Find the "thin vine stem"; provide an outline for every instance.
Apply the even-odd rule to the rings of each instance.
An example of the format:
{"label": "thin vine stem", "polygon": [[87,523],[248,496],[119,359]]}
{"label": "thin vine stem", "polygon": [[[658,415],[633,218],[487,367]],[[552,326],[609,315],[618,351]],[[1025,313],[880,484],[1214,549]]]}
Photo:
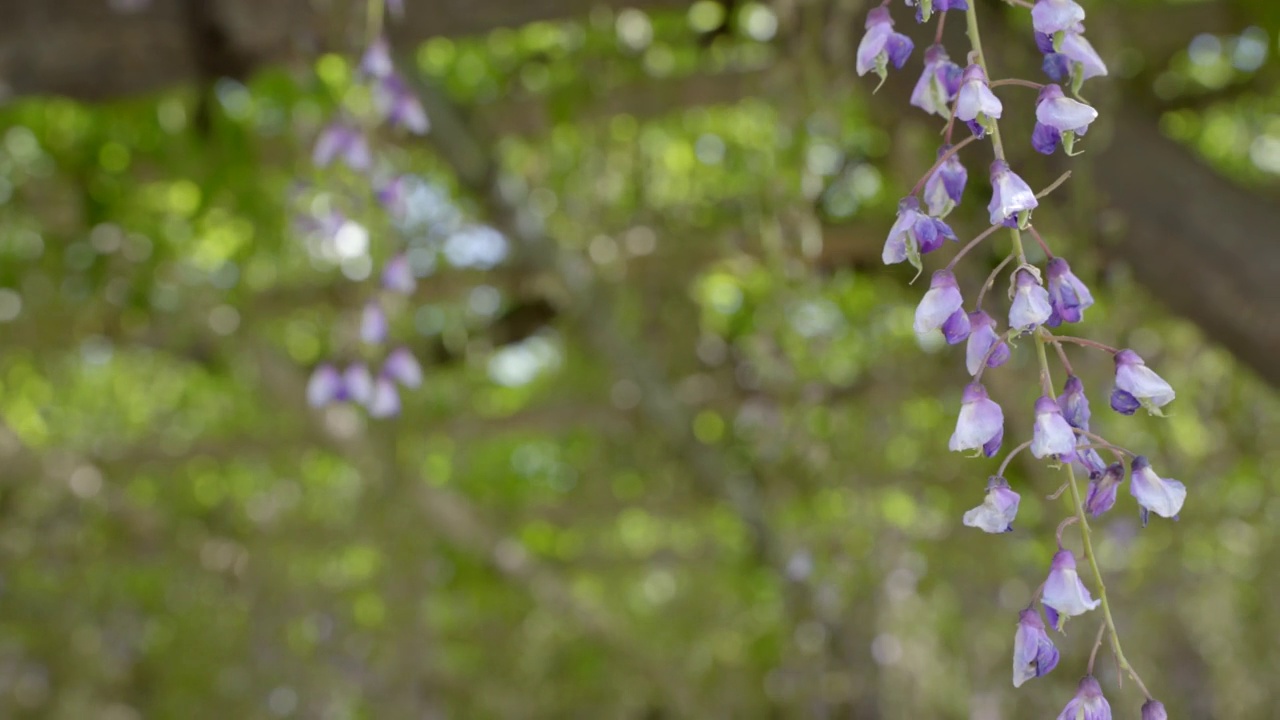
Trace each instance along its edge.
{"label": "thin vine stem", "polygon": [[[1091,570],[1104,618],[1104,623],[1111,640],[1111,646],[1120,668],[1126,671],[1147,697],[1151,699],[1151,694],[1124,655],[1110,606],[1103,577],[1092,543],[1085,505],[1071,463],[1064,463],[1067,470],[1072,509],[1079,523],[1084,553]],[[989,78],[990,74],[982,46],[977,13],[977,2],[969,2],[966,12],[967,31],[976,60]],[[1046,333],[1035,333],[1036,352],[1042,379],[1051,386],[1051,377],[1046,348]],[[990,130],[994,155],[997,160],[1006,160],[997,121],[992,119]],[[1018,229],[1014,227],[1011,231],[1012,245],[1021,263],[1025,263],[1025,254]]]}
{"label": "thin vine stem", "polygon": [[1004,477],[1004,473],[1013,458],[1032,444],[1032,441],[1027,441],[1012,449],[1002,462],[997,471],[996,476]]}
{"label": "thin vine stem", "polygon": [[996,278],[999,274],[1016,256],[1011,253],[993,269],[981,287],[975,303],[975,307],[978,311],[982,309],[982,303],[985,295],[993,286]]}
{"label": "thin vine stem", "polygon": [[992,88],[1003,86],[1018,86],[1031,88],[1039,90],[1044,88],[1044,84],[1032,81],[1015,78],[1007,78],[989,82],[988,86]]}
{"label": "thin vine stem", "polygon": [[935,162],[914,185],[908,196],[913,196],[919,193],[927,181],[940,166],[949,159],[956,154],[964,147],[975,140],[977,136],[971,136],[957,143],[939,156]]}
{"label": "thin vine stem", "polygon": [[947,270],[952,270],[959,260],[973,248],[977,246],[980,242],[1001,228],[1001,225],[992,225],[964,245],[950,261],[946,267]]}
{"label": "thin vine stem", "polygon": [[1119,350],[1111,346],[1092,340],[1071,336],[1065,336],[1055,335],[1046,330],[1042,330],[1041,334],[1044,340],[1054,343],[1059,343],[1066,342],[1083,346],[1101,350],[1113,355],[1117,354]]}

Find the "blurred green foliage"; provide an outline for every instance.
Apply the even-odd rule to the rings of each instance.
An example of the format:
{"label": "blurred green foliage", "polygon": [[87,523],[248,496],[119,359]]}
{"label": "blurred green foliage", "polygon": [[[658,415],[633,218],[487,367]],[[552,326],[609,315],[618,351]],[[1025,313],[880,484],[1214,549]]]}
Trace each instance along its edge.
{"label": "blurred green foliage", "polygon": [[[1056,714],[1082,673],[1097,618],[1072,622],[1058,671],[1015,692],[1008,679],[1015,616],[1045,574],[1063,504],[1046,499],[1061,480],[1045,467],[1016,461],[1009,477],[1024,498],[1015,534],[994,538],[959,526],[995,464],[945,453],[965,375],[956,352],[916,341],[909,324],[920,289],[900,270],[871,267],[896,200],[929,162],[933,130],[915,117],[896,124],[845,76],[823,77],[775,41],[778,19],[763,4],[741,4],[712,43],[725,9],[705,0],[683,12],[597,11],[588,18],[427,42],[414,55],[421,75],[495,127],[491,152],[564,253],[587,258],[609,306],[610,335],[661,372],[658,392],[600,353],[590,308],[572,308],[512,340],[503,323],[561,281],[526,266],[509,238],[480,253],[486,210],[424,143],[387,133],[377,140],[397,169],[421,177],[419,225],[394,223],[368,201],[359,176],[309,167],[310,141],[338,107],[365,108],[349,59],[326,54],[304,75],[268,70],[244,85],[231,81],[96,107],[53,98],[20,100],[0,113],[0,716],[16,718],[804,717],[1017,718]],[[1190,326],[1154,307],[1126,271],[1074,238],[1072,208],[1042,210],[1096,290],[1086,334],[1143,353],[1180,392],[1170,418],[1119,418],[1104,410],[1110,360],[1073,353],[1104,432],[1191,488],[1182,521],[1141,528],[1127,492],[1095,532],[1128,655],[1176,717],[1274,718],[1280,635],[1277,452],[1280,400]],[[419,252],[420,289],[396,315],[392,336],[429,360],[426,386],[406,395],[402,418],[374,422],[350,407],[308,410],[302,390],[309,367],[326,358],[363,358],[355,323],[381,261],[403,246]],[[1241,181],[1264,186],[1280,168],[1280,98],[1273,85],[1166,112],[1161,126]],[[1276,34],[1260,25],[1229,38],[1197,39],[1152,81],[1158,98],[1201,97],[1275,70]],[[634,83],[760,72],[766,88],[733,102],[672,97],[642,113],[607,105]],[[297,213],[339,207],[371,229],[370,248],[342,261],[317,252],[296,228]],[[1029,428],[1035,369],[1023,347],[1007,367],[987,375],[1015,430]],[[1141,699],[1103,651],[1100,675],[1119,717],[1135,717]],[[688,427],[659,427],[645,408],[671,403]],[[772,555],[742,508],[761,507]],[[983,223],[968,207],[954,219],[967,236]],[[975,285],[999,257],[993,251],[963,281]],[[546,125],[521,128],[534,106]]]}

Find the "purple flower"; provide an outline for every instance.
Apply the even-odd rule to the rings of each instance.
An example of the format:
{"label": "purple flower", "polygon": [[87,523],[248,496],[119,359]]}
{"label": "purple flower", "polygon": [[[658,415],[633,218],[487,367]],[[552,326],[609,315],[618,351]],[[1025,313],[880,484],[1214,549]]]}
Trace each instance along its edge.
{"label": "purple flower", "polygon": [[1117,491],[1124,478],[1124,468],[1122,464],[1117,462],[1107,466],[1103,472],[1091,477],[1085,501],[1085,508],[1092,516],[1097,517],[1111,509],[1116,501]]}
{"label": "purple flower", "polygon": [[1002,337],[995,332],[995,320],[980,310],[969,315],[970,326],[971,330],[966,349],[966,366],[971,376],[976,374],[982,366],[985,357],[987,367],[996,367],[1007,361],[1010,356],[1009,347]]}
{"label": "purple flower", "polygon": [[343,393],[343,382],[342,377],[336,367],[329,363],[322,363],[315,368],[308,381],[306,392],[308,404],[312,407],[318,408],[340,399]]}
{"label": "purple flower", "polygon": [[399,383],[407,388],[416,388],[420,386],[423,379],[423,375],[421,367],[416,359],[408,349],[401,347],[391,352],[385,360],[380,375]]}
{"label": "purple flower", "polygon": [[1141,707],[1141,720],[1168,720],[1168,716],[1163,704],[1156,700],[1150,699]]}
{"label": "purple flower", "polygon": [[887,77],[887,70],[889,63],[898,69],[902,68],[914,47],[912,41],[906,36],[892,30],[893,24],[888,8],[879,5],[870,11],[865,24],[867,31],[863,37],[857,50],[856,63],[857,74],[861,76],[873,71],[881,78],[881,85]]}
{"label": "purple flower", "polygon": [[408,257],[403,253],[399,253],[388,260],[384,266],[381,275],[382,286],[389,291],[405,295],[410,295],[416,290],[416,281]]}
{"label": "purple flower", "polygon": [[1097,119],[1098,113],[1093,107],[1073,99],[1065,97],[1060,86],[1055,84],[1048,84],[1040,91],[1036,108],[1037,121],[1032,138],[1035,149],[1044,154],[1052,154],[1060,142],[1068,155],[1072,155],[1075,138],[1084,135],[1092,122]]}
{"label": "purple flower", "polygon": [[941,328],[944,338],[949,345],[954,345],[964,341],[968,338],[971,330],[968,314],[962,309],[957,309],[943,324]]}
{"label": "purple flower", "polygon": [[938,115],[945,119],[950,117],[950,103],[954,99],[959,88],[963,71],[958,65],[951,62],[943,46],[934,44],[926,50],[924,71],[914,87],[910,100],[910,104],[932,114]]}
{"label": "purple flower", "polygon": [[1038,206],[1038,200],[1028,184],[1010,169],[1006,162],[998,160],[991,164],[990,175],[993,194],[988,206],[990,221],[992,225],[1000,224],[1012,216],[1018,216],[1018,226],[1025,226],[1025,220],[1021,213],[1026,213],[1029,218],[1030,210]]}
{"label": "purple flower", "polygon": [[1111,404],[1116,411],[1126,415],[1131,415],[1140,407],[1144,407],[1152,414],[1161,415],[1159,409],[1170,402],[1175,398],[1175,392],[1165,380],[1147,367],[1141,357],[1133,350],[1125,349],[1118,352],[1115,357],[1116,371],[1115,384],[1112,391]]}
{"label": "purple flower", "polygon": [[362,57],[359,67],[360,72],[369,78],[386,78],[394,73],[394,65],[390,55],[388,43],[384,37],[378,37],[367,49]]}
{"label": "purple flower", "polygon": [[989,120],[1000,118],[1002,113],[1002,103],[989,88],[987,76],[980,65],[973,63],[964,70],[956,99],[956,118],[967,122],[972,121],[985,128]]}
{"label": "purple flower", "polygon": [[1054,398],[1047,396],[1040,396],[1034,406],[1035,418],[1032,443],[1030,449],[1034,457],[1039,458],[1050,456],[1057,456],[1064,460],[1070,460],[1073,455],[1076,443],[1074,431],[1063,416],[1061,409]]}
{"label": "purple flower", "polygon": [[986,457],[992,457],[999,451],[1003,433],[1003,412],[999,405],[990,399],[983,385],[979,383],[972,383],[965,387],[962,397],[962,403],[955,430],[949,441],[949,449],[953,451],[981,450]]}
{"label": "purple flower", "polygon": [[[928,179],[924,187],[924,199],[930,215],[938,218],[945,217],[961,200],[967,180],[967,171],[960,161],[957,154],[951,154],[933,173]],[[938,150],[939,158],[950,149],[951,145],[944,145]]]}
{"label": "purple flower", "polygon": [[1111,709],[1097,681],[1091,676],[1086,676],[1080,681],[1076,695],[1068,703],[1056,720],[1112,720]]}
{"label": "purple flower", "polygon": [[369,415],[375,418],[385,418],[400,414],[400,403],[399,396],[391,379],[386,377],[379,377],[374,382],[371,394],[367,403]]}
{"label": "purple flower", "polygon": [[949,270],[944,269],[933,272],[930,287],[917,307],[913,326],[916,333],[925,334],[941,328],[954,313],[962,311],[963,299],[954,274]]}
{"label": "purple flower", "polygon": [[1047,321],[1053,312],[1048,293],[1041,285],[1038,276],[1025,268],[1019,268],[1015,273],[1013,298],[1010,309],[1009,318],[1010,327],[1020,332],[1029,332]]}
{"label": "purple flower", "polygon": [[955,234],[946,223],[921,212],[918,200],[913,195],[900,200],[897,218],[888,235],[882,253],[882,259],[887,265],[908,261],[919,270],[923,267],[920,257],[940,247],[945,239],[957,240]]}
{"label": "purple flower", "polygon": [[1087,439],[1082,438],[1075,451],[1074,461],[1083,468],[1088,477],[1092,479],[1098,477],[1109,467],[1095,449],[1081,446],[1088,445]]}
{"label": "purple flower", "polygon": [[1061,617],[1078,616],[1097,607],[1100,601],[1093,599],[1079,578],[1074,557],[1069,550],[1061,549],[1054,556],[1049,574],[1043,589],[1042,604],[1053,608]]}
{"label": "purple flower", "polygon": [[1083,35],[1083,27],[1077,24],[1076,28],[1066,31],[1057,45],[1057,51],[1064,55],[1070,63],[1071,75],[1076,83],[1080,83],[1093,77],[1108,75],[1107,67],[1091,44]]}
{"label": "purple flower", "polygon": [[339,159],[352,169],[358,171],[365,171],[371,166],[371,154],[365,137],[359,128],[339,121],[335,121],[322,130],[313,149],[312,162],[318,167],[326,167],[335,159]]}
{"label": "purple flower", "polygon": [[1077,376],[1071,375],[1065,381],[1062,395],[1058,396],[1057,402],[1065,419],[1072,427],[1083,430],[1088,430],[1091,416],[1088,399],[1084,392],[1082,382]]}
{"label": "purple flower", "polygon": [[379,115],[394,127],[402,127],[414,134],[423,135],[429,130],[430,124],[419,99],[400,76],[393,74],[381,79],[374,91],[374,103]]}
{"label": "purple flower", "polygon": [[1020,500],[1020,495],[1011,489],[1006,479],[1000,476],[991,476],[988,481],[986,494],[982,504],[967,511],[963,517],[963,524],[968,527],[974,527],[988,533],[997,534],[1013,531],[1011,525],[1016,516]]}
{"label": "purple flower", "polygon": [[341,399],[348,400],[361,404],[367,404],[373,393],[373,380],[366,364],[357,362],[348,366],[343,375],[343,385],[344,389]]}
{"label": "purple flower", "polygon": [[1150,466],[1149,462],[1145,456],[1137,456],[1131,462],[1131,482],[1130,491],[1141,506],[1141,516],[1144,527],[1147,522],[1149,513],[1153,512],[1161,517],[1177,519],[1186,497],[1186,489],[1183,483],[1176,480],[1160,478]]}
{"label": "purple flower", "polygon": [[1036,0],[1031,13],[1035,32],[1049,35],[1068,30],[1083,21],[1085,17],[1085,10],[1073,0]]}
{"label": "purple flower", "polygon": [[1052,313],[1046,324],[1051,327],[1056,327],[1063,322],[1082,322],[1084,310],[1093,305],[1094,300],[1088,288],[1075,276],[1066,260],[1055,257],[1049,261],[1046,268],[1048,291]]}
{"label": "purple flower", "polygon": [[379,344],[385,341],[388,330],[388,322],[384,312],[378,303],[371,301],[365,305],[362,312],[360,328],[360,336],[362,341],[369,344]]}
{"label": "purple flower", "polygon": [[916,7],[916,21],[922,23],[928,21],[933,12],[942,12],[948,10],[968,10],[967,0],[905,0],[908,7]]}
{"label": "purple flower", "polygon": [[1027,608],[1021,612],[1015,635],[1013,658],[1013,685],[1019,687],[1028,680],[1045,675],[1056,667],[1059,659],[1059,652],[1045,631],[1045,626],[1035,608]]}

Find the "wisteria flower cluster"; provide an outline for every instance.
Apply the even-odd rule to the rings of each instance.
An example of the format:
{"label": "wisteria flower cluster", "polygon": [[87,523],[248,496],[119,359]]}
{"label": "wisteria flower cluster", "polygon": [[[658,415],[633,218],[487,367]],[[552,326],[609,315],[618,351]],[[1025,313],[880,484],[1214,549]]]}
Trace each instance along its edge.
{"label": "wisteria flower cluster", "polygon": [[[1029,438],[1008,452],[996,473],[986,480],[984,501],[963,515],[963,524],[995,535],[1012,531],[1021,498],[1004,475],[1011,460],[1023,451],[1068,471],[1068,480],[1058,495],[1069,490],[1073,511],[1057,529],[1058,550],[1049,561],[1049,573],[1016,621],[1011,678],[1015,687],[1055,670],[1061,659],[1052,634],[1063,630],[1067,621],[1102,608],[1102,623],[1082,680],[1058,720],[1110,720],[1112,710],[1092,669],[1100,646],[1107,635],[1118,665],[1146,695],[1142,720],[1168,717],[1123,655],[1089,535],[1087,522],[1113,509],[1128,466],[1129,490],[1145,527],[1151,514],[1177,520],[1187,493],[1183,483],[1159,476],[1147,458],[1109,442],[1093,430],[1090,405],[1083,382],[1072,369],[1064,345],[1073,344],[1110,353],[1116,366],[1109,404],[1115,412],[1130,416],[1140,408],[1158,416],[1176,393],[1136,352],[1058,333],[1063,325],[1081,323],[1095,299],[1065,259],[1054,255],[1031,219],[1043,199],[1067,176],[1037,194],[1010,166],[999,127],[1005,103],[994,91],[1003,86],[1036,88],[1031,146],[1036,152],[1073,154],[1099,113],[1078,94],[1087,79],[1107,75],[1107,67],[1085,37],[1085,10],[1074,0],[1036,0],[1030,7],[1035,44],[1043,56],[1042,70],[1051,82],[990,78],[972,0],[905,0],[922,23],[939,14],[935,43],[924,51],[924,68],[910,96],[910,104],[946,122],[936,162],[898,205],[897,218],[884,244],[884,263],[907,262],[923,273],[925,256],[959,239],[945,219],[962,202],[969,175],[959,152],[972,143],[990,140],[988,227],[957,251],[943,268],[935,270],[915,313],[914,330],[920,334],[940,333],[949,345],[966,344],[965,365],[971,380],[964,390],[949,449],[990,458],[1001,452],[1005,436],[1005,413],[982,384],[984,372],[1008,362],[1015,339],[1029,339],[1038,353],[1040,390]],[[883,84],[891,69],[904,69],[914,48],[911,40],[894,30],[889,0],[870,10],[857,55],[857,74],[875,73]],[[1008,229],[1013,244],[1006,258],[987,279],[969,305],[953,269],[966,253],[1000,229]],[[947,11],[964,11],[971,48],[964,68],[956,64],[941,43]],[[1004,270],[1011,267],[1006,328],[983,308],[986,293]],[[1062,545],[1063,530],[1080,523],[1083,552],[1097,598],[1079,574],[1077,555]],[[1061,393],[1054,392],[1046,348],[1053,347],[1067,375]],[[1022,241],[1029,234],[1048,257],[1043,268],[1029,262]],[[953,141],[957,119],[970,131],[964,140]],[[1085,491],[1076,486],[1076,470],[1089,477]],[[1117,462],[1107,463],[1101,453],[1113,454]]]}
{"label": "wisteria flower cluster", "polygon": [[[423,107],[405,79],[396,71],[389,45],[381,33],[383,10],[399,18],[403,13],[403,0],[370,0],[369,43],[360,61],[358,79],[367,89],[372,100],[372,111],[361,114],[344,108],[318,135],[310,158],[315,168],[343,165],[357,178],[356,189],[366,190],[392,219],[402,218],[405,212],[406,177],[395,173],[375,154],[369,137],[379,125],[419,135],[427,133],[430,124]],[[379,273],[380,287],[374,290],[359,313],[358,332],[360,358],[340,369],[333,360],[315,366],[306,388],[307,402],[315,408],[348,401],[365,409],[371,417],[382,418],[398,415],[401,408],[399,388],[418,388],[424,379],[420,363],[405,346],[385,352],[390,332],[390,311],[404,305],[395,298],[412,296],[416,288],[416,278],[408,256],[403,251],[391,254]],[[355,244],[363,252],[368,246],[368,230],[336,209],[320,217],[305,217],[301,223],[305,232],[340,251]],[[379,366],[375,374],[370,365]]]}

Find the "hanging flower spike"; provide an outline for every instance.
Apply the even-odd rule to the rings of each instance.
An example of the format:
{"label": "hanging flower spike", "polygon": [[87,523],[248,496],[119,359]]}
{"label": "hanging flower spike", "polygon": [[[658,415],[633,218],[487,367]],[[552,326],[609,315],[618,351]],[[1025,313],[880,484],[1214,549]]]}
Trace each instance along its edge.
{"label": "hanging flower spike", "polygon": [[1020,500],[1020,495],[1011,489],[1006,479],[1000,476],[991,476],[988,481],[986,494],[982,504],[967,511],[963,517],[963,525],[976,528],[992,534],[1000,534],[1012,531],[1012,523],[1016,516]]}
{"label": "hanging flower spike", "polygon": [[1048,293],[1042,286],[1038,277],[1026,268],[1019,268],[1015,273],[1013,298],[1009,315],[1009,327],[1022,332],[1029,332],[1048,320],[1052,313],[1052,309]]}
{"label": "hanging flower spike", "polygon": [[1076,138],[1085,134],[1089,125],[1099,117],[1096,109],[1082,102],[1066,97],[1059,85],[1051,83],[1042,88],[1038,97],[1036,109],[1037,122],[1032,135],[1032,144],[1037,151],[1047,155],[1052,154],[1058,145],[1062,145],[1067,155],[1073,155],[1073,148]]}
{"label": "hanging flower spike", "polygon": [[897,218],[888,235],[882,254],[882,260],[887,264],[894,264],[907,261],[918,270],[922,270],[921,256],[937,249],[947,239],[958,240],[955,234],[946,223],[920,212],[919,202],[913,195],[900,200]]}
{"label": "hanging flower spike", "polygon": [[371,301],[365,305],[362,313],[360,329],[360,336],[362,341],[369,344],[380,344],[385,341],[388,331],[388,323],[385,313],[377,303]]}
{"label": "hanging flower spike", "polygon": [[1150,699],[1142,706],[1141,713],[1141,720],[1168,720],[1168,716],[1163,704],[1156,700]]}
{"label": "hanging flower spike", "polygon": [[[963,299],[955,277],[951,271],[943,269],[934,272],[931,279],[930,288],[923,297],[916,310],[913,328],[917,334],[925,334],[939,329],[957,312],[964,314],[962,309]],[[966,329],[968,324],[966,314],[965,319]]]}
{"label": "hanging flower spike", "polygon": [[383,288],[391,292],[410,296],[416,290],[416,281],[407,254],[399,253],[388,260],[384,266],[381,275],[381,281]]}
{"label": "hanging flower spike", "polygon": [[1086,676],[1080,681],[1076,695],[1068,703],[1060,714],[1057,720],[1112,720],[1111,710],[1108,702],[1103,695],[1099,683],[1091,676]]}
{"label": "hanging flower spike", "polygon": [[949,449],[953,451],[980,450],[987,457],[993,457],[998,451],[1002,440],[1003,430],[1003,412],[999,405],[990,399],[983,385],[978,382],[967,385],[962,395],[962,403],[955,430],[949,441]]}
{"label": "hanging flower spike", "polygon": [[1149,513],[1153,512],[1162,517],[1176,519],[1185,501],[1186,491],[1184,484],[1176,480],[1160,478],[1150,466],[1149,462],[1145,456],[1137,456],[1131,462],[1131,482],[1130,491],[1141,506],[1141,516],[1143,527],[1147,524]]}
{"label": "hanging flower spike", "polygon": [[353,170],[361,172],[368,170],[371,164],[371,156],[367,141],[360,129],[345,123],[338,121],[327,126],[319,135],[313,150],[312,160],[315,167],[326,167],[336,159],[340,160]]}
{"label": "hanging flower spike", "polygon": [[1073,554],[1069,550],[1061,549],[1055,555],[1042,594],[1042,604],[1053,608],[1061,619],[1080,615],[1098,607],[1100,601],[1092,598],[1088,590],[1079,579]]}
{"label": "hanging flower spike", "polygon": [[1075,276],[1066,260],[1056,257],[1049,261],[1046,268],[1048,291],[1052,313],[1046,324],[1051,327],[1057,327],[1063,322],[1075,323],[1083,320],[1084,311],[1093,304],[1094,300],[1087,286]]}
{"label": "hanging flower spike", "polygon": [[877,91],[887,78],[888,65],[892,64],[897,70],[902,68],[914,47],[913,42],[906,36],[892,30],[893,24],[888,8],[881,5],[872,9],[868,14],[865,26],[867,30],[861,41],[857,51],[856,64],[857,75],[861,76],[874,71],[881,81],[877,86]]}
{"label": "hanging flower spike", "polygon": [[306,389],[306,396],[309,405],[314,408],[319,408],[341,399],[344,391],[342,377],[336,367],[329,363],[322,363],[315,368],[308,381]]}
{"label": "hanging flower spike", "polygon": [[1111,405],[1113,409],[1125,415],[1131,415],[1140,407],[1145,407],[1150,414],[1161,415],[1160,408],[1172,401],[1175,397],[1175,393],[1169,383],[1147,367],[1141,357],[1133,350],[1125,349],[1118,352],[1115,357],[1116,370],[1115,383],[1111,397]]}
{"label": "hanging flower spike", "polygon": [[906,0],[907,7],[916,7],[916,18],[919,23],[928,22],[933,12],[942,12],[948,10],[968,10],[967,0]]}
{"label": "hanging flower spike", "polygon": [[1094,517],[1098,517],[1112,508],[1116,501],[1117,491],[1124,478],[1124,468],[1122,464],[1117,462],[1110,465],[1095,477],[1091,477],[1085,502],[1085,509]]}
{"label": "hanging flower spike", "polygon": [[423,382],[423,373],[421,367],[416,359],[408,349],[401,347],[393,351],[387,356],[380,374],[408,388],[418,388]]}
{"label": "hanging flower spike", "polygon": [[389,46],[384,37],[378,37],[368,48],[362,57],[359,67],[360,73],[367,77],[374,78],[383,78],[388,77],[394,73],[394,65],[390,55]]}
{"label": "hanging flower spike", "polygon": [[1024,227],[1032,209],[1038,206],[1038,201],[1029,185],[1019,176],[1012,171],[1006,162],[998,160],[991,164],[990,176],[993,193],[988,206],[990,222],[993,225],[1000,224],[1010,218],[1016,217],[1019,227]]}
{"label": "hanging flower spike", "polygon": [[964,71],[956,99],[956,118],[970,124],[971,129],[977,126],[974,132],[980,137],[984,134],[992,119],[1000,119],[1002,112],[1002,103],[989,88],[986,73],[980,65],[972,63]]}
{"label": "hanging flower spike", "polygon": [[1015,635],[1013,658],[1013,686],[1019,687],[1028,680],[1045,675],[1056,667],[1059,659],[1059,652],[1045,631],[1045,626],[1038,613],[1033,607],[1021,611]]}
{"label": "hanging flower spike", "polygon": [[1034,28],[1036,32],[1050,35],[1067,30],[1082,22],[1085,18],[1085,10],[1073,0],[1036,0],[1031,12]]}
{"label": "hanging flower spike", "polygon": [[368,401],[367,406],[370,417],[377,418],[385,418],[394,416],[399,414],[401,406],[399,396],[391,379],[386,377],[379,377],[374,382],[371,395]]}
{"label": "hanging flower spike", "polygon": [[[969,314],[970,332],[966,349],[966,366],[971,376],[976,375],[981,368],[986,357],[986,367],[997,367],[1007,361],[1011,354],[1007,343],[995,331],[996,321],[986,313],[980,310]],[[992,350],[992,346],[998,343],[999,347]]]}
{"label": "hanging flower spike", "polygon": [[1074,431],[1063,416],[1061,409],[1055,399],[1049,396],[1040,396],[1034,405],[1035,419],[1032,442],[1030,448],[1032,455],[1038,459],[1056,455],[1060,460],[1069,461],[1073,457],[1076,443]]}
{"label": "hanging flower spike", "polygon": [[374,103],[380,117],[386,120],[392,127],[401,127],[416,135],[423,135],[429,130],[430,124],[420,101],[407,84],[400,76],[393,74],[382,79],[375,88]]}
{"label": "hanging flower spike", "polygon": [[1089,402],[1084,392],[1082,381],[1077,376],[1071,375],[1065,381],[1062,395],[1058,396],[1057,401],[1064,418],[1075,429],[1088,430],[1091,416]]}
{"label": "hanging flower spike", "polygon": [[343,383],[344,391],[342,399],[364,404],[368,403],[373,393],[373,380],[366,364],[357,362],[348,366],[343,375]]}
{"label": "hanging flower spike", "polygon": [[[967,171],[958,158],[958,153],[953,153],[941,164],[927,180],[923,190],[925,203],[930,215],[939,218],[945,217],[960,203],[967,180]],[[951,145],[944,145],[938,150],[939,157],[951,149]]]}
{"label": "hanging flower spike", "polygon": [[914,87],[909,104],[948,120],[950,114],[950,104],[959,89],[963,70],[956,64],[951,62],[943,46],[934,44],[925,51],[925,64],[924,71]]}

